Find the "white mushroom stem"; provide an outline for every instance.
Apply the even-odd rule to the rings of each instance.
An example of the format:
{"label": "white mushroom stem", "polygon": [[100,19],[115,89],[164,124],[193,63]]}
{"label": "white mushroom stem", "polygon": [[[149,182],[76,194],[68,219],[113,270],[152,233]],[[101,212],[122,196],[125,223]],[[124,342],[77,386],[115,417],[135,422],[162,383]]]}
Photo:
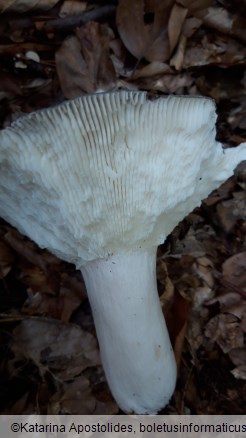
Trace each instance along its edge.
{"label": "white mushroom stem", "polygon": [[106,376],[113,395],[122,410],[128,413],[147,414],[154,414],[167,404],[174,390],[176,379],[176,366],[174,356],[158,296],[156,281],[156,247],[148,251],[129,252],[103,259],[89,262],[81,269],[85,281],[92,310],[100,347],[101,357]]}

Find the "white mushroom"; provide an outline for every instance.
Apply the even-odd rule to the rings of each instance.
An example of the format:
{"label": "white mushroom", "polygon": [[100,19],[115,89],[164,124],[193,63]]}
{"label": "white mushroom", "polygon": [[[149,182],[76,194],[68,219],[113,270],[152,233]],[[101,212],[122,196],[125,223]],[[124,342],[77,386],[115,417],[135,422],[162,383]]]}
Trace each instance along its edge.
{"label": "white mushroom", "polygon": [[121,91],[82,97],[19,119],[10,127],[0,132],[0,215],[40,245],[63,259],[74,263],[81,270],[84,277],[93,314],[105,373],[113,395],[121,408],[126,412],[154,414],[167,404],[174,390],[176,377],[175,361],[157,293],[155,266],[157,244],[162,243],[178,222],[215,188],[231,175],[237,164],[246,158],[246,144],[236,148],[223,150],[222,145],[215,141],[215,113],[214,102],[208,98],[176,97],[160,98],[152,101],[148,100],[145,93]]}

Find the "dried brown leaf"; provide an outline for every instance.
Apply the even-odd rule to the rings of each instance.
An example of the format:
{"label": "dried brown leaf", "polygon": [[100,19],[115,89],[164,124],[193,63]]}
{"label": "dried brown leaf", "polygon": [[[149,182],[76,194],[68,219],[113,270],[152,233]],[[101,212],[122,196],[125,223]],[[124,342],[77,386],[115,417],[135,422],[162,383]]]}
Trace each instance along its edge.
{"label": "dried brown leaf", "polygon": [[0,13],[7,12],[16,12],[21,13],[29,11],[38,9],[43,10],[48,10],[52,8],[57,2],[58,4],[58,0],[0,0]]}
{"label": "dried brown leaf", "polygon": [[66,0],[62,3],[61,8],[59,14],[59,16],[63,18],[68,16],[77,15],[78,15],[85,11],[87,6],[87,3],[83,1],[75,0]]}
{"label": "dried brown leaf", "polygon": [[52,396],[49,401],[48,413],[51,415],[65,414],[67,415],[72,414],[74,415],[83,413],[83,415],[93,414],[96,407],[96,400],[91,393],[91,390],[89,384],[89,380],[84,376],[78,376],[73,382],[64,384],[61,389]]}
{"label": "dried brown leaf", "polygon": [[[174,1],[170,0],[164,2],[160,2],[157,0],[148,5],[152,9],[145,10],[145,4],[144,0],[137,0],[133,2],[130,0],[121,0],[118,5],[116,17],[116,22],[119,33],[123,42],[129,51],[131,53],[138,59],[144,58],[151,62],[156,61],[164,62],[169,58],[170,52],[168,38],[167,26],[171,8]],[[152,13],[154,16],[152,23],[145,23],[145,12]]]}
{"label": "dried brown leaf", "polygon": [[115,71],[109,53],[109,44],[111,36],[109,30],[106,25],[101,25],[95,22],[89,22],[82,28],[76,29],[76,36],[70,36],[64,41],[59,49],[56,53],[56,61],[57,71],[63,93],[66,98],[74,98],[84,93],[92,93],[99,90],[106,90],[112,88],[115,83]]}
{"label": "dried brown leaf", "polygon": [[33,360],[39,367],[41,371],[46,368],[56,369],[64,380],[70,379],[74,376],[88,367],[94,366],[100,363],[96,339],[90,334],[82,330],[77,326],[71,324],[67,325],[50,320],[43,321],[39,320],[24,320],[13,330],[13,340],[11,346],[12,351],[19,356],[23,355],[27,358]]}
{"label": "dried brown leaf", "polygon": [[35,292],[48,293],[54,295],[58,294],[59,288],[59,278],[58,274],[51,272],[49,277],[46,272],[40,269],[39,266],[32,265],[24,261],[17,264],[20,270],[20,274],[18,275],[18,279],[24,284],[32,291]]}
{"label": "dried brown leaf", "polygon": [[73,290],[67,289],[63,287],[59,290],[59,295],[53,296],[47,293],[35,292],[29,290],[27,291],[28,297],[23,306],[21,310],[24,315],[45,315],[51,318],[58,319],[65,323],[69,321],[74,311],[80,306],[81,302],[81,298],[75,294]]}
{"label": "dried brown leaf", "polygon": [[172,70],[168,64],[156,61],[153,62],[148,64],[140,69],[136,70],[135,74],[130,78],[135,80],[135,79],[148,77],[152,77],[158,75],[169,73],[172,73]]}
{"label": "dried brown leaf", "polygon": [[79,307],[81,303],[81,298],[74,292],[76,291],[71,291],[70,289],[63,286],[60,290],[59,305],[60,303],[61,312],[60,317],[61,321],[65,322],[69,322],[70,319],[74,311]]}
{"label": "dried brown leaf", "polygon": [[76,30],[76,35],[80,42],[83,55],[87,65],[89,75],[94,79],[96,89],[100,89],[104,91],[113,87],[115,82],[115,71],[109,54],[110,42],[114,37],[112,30],[106,25],[101,25],[95,22],[89,22],[84,26]]}
{"label": "dried brown leaf", "polygon": [[241,288],[246,291],[246,252],[243,252],[236,254],[226,260],[223,264],[223,279]]}
{"label": "dried brown leaf", "polygon": [[74,98],[86,92],[90,93],[94,91],[94,87],[88,74],[87,66],[84,58],[81,53],[81,46],[79,40],[74,36],[70,36],[65,39],[61,46],[55,54],[57,72],[62,90],[65,97],[70,98]]}
{"label": "dried brown leaf", "polygon": [[117,77],[121,76],[125,77],[132,76],[132,72],[134,67],[130,68],[126,68],[125,64],[126,54],[126,49],[122,42],[120,38],[116,38],[110,41],[110,48],[111,54],[110,56],[113,63],[116,74]]}
{"label": "dried brown leaf", "polygon": [[204,341],[204,325],[207,320],[209,312],[207,308],[204,305],[209,299],[213,297],[214,293],[210,287],[206,286],[197,286],[193,292],[192,309],[189,320],[188,329],[186,337],[192,358],[192,363],[200,366],[200,361],[197,354],[199,349]]}
{"label": "dried brown leaf", "polygon": [[218,31],[237,38],[243,42],[246,41],[245,21],[243,18],[231,15],[226,9],[222,8],[214,7],[210,7],[197,17],[202,19],[204,24]]}
{"label": "dried brown leaf", "polygon": [[199,232],[196,233],[193,228],[190,228],[188,232],[185,237],[181,240],[177,240],[174,250],[171,254],[181,254],[185,255],[189,254],[196,258],[196,257],[200,257],[205,256],[206,252],[206,250],[204,246],[204,242],[197,238],[196,234],[199,234]]}
{"label": "dried brown leaf", "polygon": [[175,67],[175,69],[179,71],[182,69],[185,52],[187,40],[187,38],[182,34],[179,41],[177,49],[174,55],[170,61],[170,65]]}
{"label": "dried brown leaf", "polygon": [[183,31],[182,29],[183,34],[186,38],[190,38],[202,24],[202,20],[199,19],[195,17],[187,17],[185,21],[183,27]]}
{"label": "dried brown leaf", "polygon": [[205,310],[204,308],[204,304],[207,304],[208,300],[212,300],[212,299],[214,296],[214,292],[212,288],[208,286],[200,286],[202,287],[198,287],[195,291],[193,299],[193,305],[195,310],[201,315],[204,310],[204,313],[207,314],[206,308]]}
{"label": "dried brown leaf", "polygon": [[71,382],[63,384],[60,390],[55,393],[49,400],[48,414],[60,414],[87,415],[91,414],[96,415],[109,415],[118,414],[119,408],[111,397],[108,390],[106,388],[106,401],[98,400],[95,391],[92,392],[89,380],[84,376],[78,376]]}
{"label": "dried brown leaf", "polygon": [[[27,291],[28,297],[22,308],[22,312],[26,315],[45,315],[56,319],[60,319],[64,322],[68,322],[72,314],[86,297],[85,287],[80,273],[71,267],[69,269],[57,258],[47,251],[39,249],[36,244],[20,235],[17,231],[8,227],[2,227],[3,243],[7,242],[9,248],[14,255],[13,249],[19,256],[16,263],[17,271],[16,275],[17,279],[27,287]],[[0,246],[0,261],[1,259],[1,244]]]}
{"label": "dried brown leaf", "polygon": [[225,354],[230,351],[235,348],[242,348],[244,345],[244,334],[240,322],[236,316],[229,314],[219,314],[212,318],[208,323],[205,330],[205,335],[211,340],[217,343]]}
{"label": "dried brown leaf", "polygon": [[4,232],[4,239],[11,247],[15,251],[22,257],[24,258],[32,264],[38,266],[42,270],[46,270],[48,266],[53,265],[58,265],[61,263],[60,260],[47,251],[41,251],[37,245],[32,241],[26,238],[22,235],[16,230],[8,226],[6,234]]}
{"label": "dried brown leaf", "polygon": [[171,11],[170,17],[168,23],[168,33],[170,50],[170,54],[172,53],[178,42],[182,29],[183,24],[186,16],[188,12],[188,9],[181,6],[175,3]]}
{"label": "dried brown leaf", "polygon": [[133,3],[132,1],[128,0],[121,0],[118,5],[116,18],[116,22],[119,33],[123,42],[127,48],[136,58],[141,59],[144,55],[146,49],[147,41],[149,38],[149,27],[145,25],[143,20],[144,12],[144,3],[142,0],[138,0]]}
{"label": "dried brown leaf", "polygon": [[243,191],[233,193],[233,198],[223,201],[219,203],[216,210],[218,218],[224,230],[228,233],[233,229],[239,220],[246,220],[246,192]]}
{"label": "dried brown leaf", "polygon": [[[184,59],[184,68],[188,68],[194,66],[200,66],[208,64],[239,64],[245,59],[245,50],[242,44],[227,37],[211,34],[207,34],[198,42],[195,38],[189,40],[186,49]],[[209,95],[217,99],[228,97],[228,92],[231,92],[222,85],[222,89],[217,91],[218,96],[210,92]],[[203,76],[199,76],[200,82]],[[207,77],[203,79],[207,82]],[[204,90],[204,94],[209,93]]]}
{"label": "dried brown leaf", "polygon": [[190,87],[194,80],[190,75],[185,73],[173,75],[167,74],[163,75],[154,77],[143,78],[139,78],[137,83],[138,87],[148,90],[154,90],[161,91],[165,93],[180,93],[180,94],[184,93],[184,88]]}
{"label": "dried brown leaf", "polygon": [[213,269],[213,264],[211,260],[207,257],[203,256],[204,257],[198,257],[194,263],[192,268],[193,268],[194,273],[203,281],[205,287],[206,286],[207,286],[212,289],[214,284]]}
{"label": "dried brown leaf", "polygon": [[235,306],[241,305],[242,299],[242,298],[238,293],[232,292],[227,292],[229,293],[224,293],[210,300],[207,304],[208,305],[212,305],[215,303],[219,303],[221,312],[223,313],[227,313],[228,309],[232,308]]}
{"label": "dried brown leaf", "polygon": [[167,322],[170,335],[174,348],[175,356],[178,366],[180,366],[182,354],[183,353],[186,334],[187,333],[188,321],[190,314],[191,302],[183,298],[180,294],[176,293],[174,299],[173,308],[173,312],[171,315],[170,313],[166,315]]}

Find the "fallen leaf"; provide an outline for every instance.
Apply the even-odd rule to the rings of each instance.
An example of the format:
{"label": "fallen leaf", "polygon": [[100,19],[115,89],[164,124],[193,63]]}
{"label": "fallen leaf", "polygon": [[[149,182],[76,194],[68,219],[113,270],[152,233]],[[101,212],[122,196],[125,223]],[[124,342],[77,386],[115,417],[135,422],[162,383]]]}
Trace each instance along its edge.
{"label": "fallen leaf", "polygon": [[[146,12],[144,0],[137,0],[133,2],[130,0],[120,0],[117,10],[116,17],[116,22],[119,34],[125,46],[138,60],[144,58],[150,61],[157,61],[164,62],[170,57],[170,51],[167,26],[171,8],[175,0],[169,0],[162,2],[155,0],[149,6],[149,8]],[[145,13],[153,15],[153,20],[150,24],[145,22]]]}
{"label": "fallen leaf", "polygon": [[74,98],[84,93],[92,93],[96,91],[104,91],[114,87],[115,81],[115,71],[109,53],[110,34],[106,25],[101,25],[95,22],[90,22],[81,28],[76,29],[76,36],[70,36],[66,38],[56,53],[55,57],[56,61],[57,72],[62,90],[65,97],[70,98]]}
{"label": "fallen leaf", "polygon": [[21,354],[25,357],[34,361],[39,367],[41,373],[47,369],[56,370],[56,375],[58,375],[64,380],[68,380],[80,373],[88,367],[95,366],[100,363],[98,350],[96,340],[93,335],[82,330],[77,326],[71,324],[65,325],[53,320],[39,321],[41,320],[24,320],[13,330],[13,340],[11,346],[12,351],[20,356]]}
{"label": "fallen leaf", "polygon": [[87,7],[87,3],[83,1],[75,0],[66,0],[62,3],[61,8],[59,14],[60,17],[63,18],[68,16],[77,15],[78,15],[85,11]]}
{"label": "fallen leaf", "polygon": [[181,6],[175,3],[173,6],[168,23],[168,32],[169,44],[170,54],[172,53],[178,42],[182,29],[183,24],[186,16],[188,12],[188,9]]}
{"label": "fallen leaf", "polygon": [[48,414],[57,415],[78,415],[82,413],[85,415],[113,415],[118,413],[119,409],[115,402],[111,396],[108,389],[106,389],[107,395],[106,401],[98,400],[96,391],[92,392],[89,380],[84,376],[79,376],[71,382],[63,384],[61,388],[49,399]]}
{"label": "fallen leaf", "polygon": [[208,323],[205,330],[205,335],[211,340],[217,343],[225,354],[230,351],[235,348],[242,348],[244,345],[244,334],[238,318],[230,314],[219,314],[212,318]]}
{"label": "fallen leaf", "polygon": [[[185,51],[183,67],[186,69],[195,66],[203,66],[209,64],[215,64],[224,66],[226,64],[241,64],[245,58],[244,49],[244,45],[237,41],[222,35],[215,35],[207,33],[200,40],[192,39],[188,40],[186,51]],[[217,95],[209,93],[210,96],[220,100],[227,97],[229,91],[223,86]],[[201,75],[198,79],[201,81]],[[204,94],[207,94],[204,89]],[[223,76],[222,78],[219,80],[223,80]]]}
{"label": "fallen leaf", "polygon": [[21,261],[18,266],[20,270],[20,274],[18,275],[18,279],[29,288],[33,292],[47,293],[53,295],[57,295],[59,291],[59,277],[57,273],[51,271],[49,276],[48,274],[38,266],[32,265],[28,263]]}
{"label": "fallen leaf", "polygon": [[237,192],[233,194],[233,199],[226,200],[219,203],[217,207],[217,211],[218,217],[223,227],[227,233],[231,232],[235,226],[238,220],[246,218],[246,201],[245,192],[243,191],[237,193]]}
{"label": "fallen leaf", "polygon": [[47,251],[41,249],[32,241],[28,239],[22,235],[16,230],[10,227],[6,227],[6,231],[4,234],[4,239],[11,247],[15,251],[22,257],[23,257],[29,262],[33,265],[37,266],[42,270],[46,270],[49,265],[58,265],[61,263],[60,260]]}
{"label": "fallen leaf", "polygon": [[193,272],[200,278],[203,280],[205,286],[207,286],[211,289],[212,289],[214,285],[213,270],[213,264],[211,260],[207,257],[203,256],[204,257],[198,257],[194,263],[192,269],[193,267]]}
{"label": "fallen leaf", "polygon": [[16,12],[21,13],[29,11],[38,9],[41,10],[48,10],[52,8],[60,0],[27,0],[29,1],[23,0],[0,0],[0,13],[7,12]]}
{"label": "fallen leaf", "polygon": [[73,313],[81,304],[81,300],[74,292],[62,287],[58,295],[54,296],[46,293],[35,292],[27,290],[28,297],[23,306],[21,312],[25,315],[45,315],[51,318],[60,320],[63,322],[68,323]]}
{"label": "fallen leaf", "polygon": [[185,52],[186,47],[187,39],[184,35],[181,35],[178,45],[177,49],[172,57],[170,61],[170,65],[175,67],[175,69],[179,71],[182,69]]}
{"label": "fallen leaf", "polygon": [[64,384],[60,390],[56,392],[54,396],[51,397],[49,401],[48,412],[49,415],[71,415],[69,414],[78,415],[83,411],[83,415],[93,414],[95,410],[96,406],[96,400],[93,396],[89,384],[89,380],[84,376],[78,376],[73,382]]}
{"label": "fallen leaf", "polygon": [[170,336],[174,349],[175,356],[178,368],[181,363],[182,354],[184,349],[185,338],[187,333],[188,323],[189,315],[190,317],[191,302],[183,298],[179,293],[175,293],[173,304],[171,312],[169,309],[169,313],[165,315]]}
{"label": "fallen leaf", "polygon": [[184,73],[179,74],[175,74],[169,75],[171,74],[158,75],[154,77],[142,78],[138,78],[137,82],[137,86],[142,89],[162,91],[164,93],[173,93],[182,94],[187,87],[190,87],[194,80],[191,75]]}
{"label": "fallen leaf", "polygon": [[192,308],[190,314],[188,328],[186,337],[189,347],[189,352],[191,353],[192,359],[193,364],[199,364],[197,353],[200,347],[204,341],[204,325],[207,320],[209,312],[207,308],[203,305],[213,296],[214,293],[213,290],[208,287],[196,287],[193,296]]}
{"label": "fallen leaf", "polygon": [[77,97],[85,92],[93,92],[93,85],[89,76],[86,63],[81,53],[81,48],[80,44],[78,40],[75,36],[70,36],[65,39],[61,46],[55,54],[57,72],[62,90],[65,97],[69,98],[73,98]]}
{"label": "fallen leaf", "polygon": [[246,252],[242,252],[237,254],[236,254],[227,259],[223,264],[222,269],[223,279],[239,287],[246,291]]}
{"label": "fallen leaf", "polygon": [[227,313],[227,310],[232,307],[240,305],[242,301],[242,297],[237,293],[233,292],[229,292],[225,293],[220,294],[222,295],[217,296],[209,301],[207,304],[208,306],[212,305],[216,303],[219,303],[221,312],[223,313]]}
{"label": "fallen leaf", "polygon": [[218,7],[209,7],[207,10],[202,12],[198,17],[203,19],[204,24],[223,33],[234,36],[244,42],[246,41],[245,22],[243,18],[230,14],[226,9]]}
{"label": "fallen leaf", "polygon": [[183,35],[187,38],[190,38],[200,27],[203,21],[195,17],[189,17],[185,20],[182,31]]}
{"label": "fallen leaf", "polygon": [[211,300],[214,296],[214,292],[213,288],[212,288],[207,285],[206,285],[202,287],[198,287],[195,291],[193,299],[193,306],[196,312],[200,313],[201,315],[204,308],[204,304],[207,304],[209,300]]}
{"label": "fallen leaf", "polygon": [[173,255],[177,254],[182,255],[180,254],[185,255],[189,254],[196,258],[196,257],[200,257],[205,256],[206,252],[206,248],[204,246],[204,242],[196,237],[199,236],[199,229],[196,233],[193,228],[191,228],[183,239],[179,240],[175,243],[175,247],[173,252],[172,253]]}
{"label": "fallen leaf", "polygon": [[115,37],[112,31],[108,26],[94,22],[90,22],[80,28],[77,28],[76,35],[81,45],[81,49],[87,65],[88,73],[95,82],[94,86],[95,90],[98,89],[105,91],[112,88],[114,86],[115,78],[115,71],[109,53],[110,41]]}
{"label": "fallen leaf", "polygon": [[81,298],[75,293],[74,292],[76,291],[72,291],[64,286],[62,286],[60,290],[60,297],[59,302],[61,310],[61,312],[60,317],[61,321],[66,322],[68,323],[74,311],[80,306],[81,302]]}
{"label": "fallen leaf", "polygon": [[115,72],[117,77],[127,77],[132,76],[133,72],[133,68],[127,68],[125,64],[125,60],[127,55],[127,51],[120,38],[115,38],[110,41],[110,53],[111,51],[110,57],[114,66]]}
{"label": "fallen leaf", "polygon": [[135,79],[148,77],[152,77],[158,75],[170,73],[172,73],[172,70],[168,64],[156,61],[154,61],[139,69],[137,69],[131,79]]}

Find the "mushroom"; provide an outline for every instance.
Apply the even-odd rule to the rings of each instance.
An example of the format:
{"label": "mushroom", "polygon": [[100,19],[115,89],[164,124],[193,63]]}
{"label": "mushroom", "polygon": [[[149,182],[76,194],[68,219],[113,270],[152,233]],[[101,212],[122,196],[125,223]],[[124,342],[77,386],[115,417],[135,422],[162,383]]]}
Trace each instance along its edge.
{"label": "mushroom", "polygon": [[50,109],[42,110],[19,119],[0,133],[0,215],[27,236],[62,259],[74,263],[83,274],[94,319],[105,374],[113,395],[121,409],[127,413],[154,414],[167,404],[175,388],[176,368],[174,356],[158,297],[156,281],[156,250],[177,223],[214,189],[230,176],[238,163],[246,157],[246,144],[230,149],[223,149],[221,144],[215,141],[215,105],[211,99],[200,97],[182,97],[172,96],[149,101],[145,92],[120,91],[80,97]]}

